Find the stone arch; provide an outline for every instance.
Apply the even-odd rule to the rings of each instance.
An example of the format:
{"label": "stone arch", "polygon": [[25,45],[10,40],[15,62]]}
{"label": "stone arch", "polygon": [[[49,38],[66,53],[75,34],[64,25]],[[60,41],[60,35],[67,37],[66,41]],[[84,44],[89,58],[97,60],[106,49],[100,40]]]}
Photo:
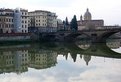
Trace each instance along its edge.
{"label": "stone arch", "polygon": [[98,37],[98,41],[102,42],[106,42],[106,39],[110,37],[112,35],[121,31],[120,30],[116,31],[106,32],[101,35]]}
{"label": "stone arch", "polygon": [[87,34],[82,32],[83,33],[71,33],[67,35],[64,37],[66,41],[75,41],[76,38],[81,35],[85,35],[89,38],[91,37]]}

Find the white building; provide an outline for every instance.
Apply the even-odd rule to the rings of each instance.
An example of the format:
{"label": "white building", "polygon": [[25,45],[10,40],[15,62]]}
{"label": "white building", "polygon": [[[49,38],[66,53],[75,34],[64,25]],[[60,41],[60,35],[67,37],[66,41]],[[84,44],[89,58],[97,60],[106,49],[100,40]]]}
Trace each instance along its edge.
{"label": "white building", "polygon": [[20,9],[15,9],[14,12],[14,26],[15,32],[24,33],[28,33],[28,20],[29,22],[28,15],[28,10]]}

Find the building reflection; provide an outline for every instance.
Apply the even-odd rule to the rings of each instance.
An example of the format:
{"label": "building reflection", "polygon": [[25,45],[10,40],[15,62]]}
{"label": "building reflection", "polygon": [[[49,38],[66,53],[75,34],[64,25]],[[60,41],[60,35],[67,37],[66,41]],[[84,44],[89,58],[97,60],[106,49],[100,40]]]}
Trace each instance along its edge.
{"label": "building reflection", "polygon": [[121,45],[121,39],[107,39],[107,41],[106,45],[110,48],[112,49],[116,49],[120,47]]}
{"label": "building reflection", "polygon": [[78,47],[84,50],[88,49],[89,48],[91,44],[90,40],[80,40],[82,41],[77,41],[76,44]]}
{"label": "building reflection", "polygon": [[[103,44],[99,43],[101,44],[93,43],[95,44],[91,43],[88,39],[88,41],[84,40],[82,41],[76,42],[76,45],[82,50],[78,52],[76,51],[72,51],[70,54],[74,62],[76,62],[77,56],[78,53],[80,55],[80,59],[84,59],[84,60],[87,66],[91,60],[91,56],[97,56],[101,57],[99,56],[106,58],[104,57],[115,58],[120,58],[119,55],[121,54],[117,54],[117,55],[116,57],[116,53],[111,50],[112,49],[116,49],[121,47],[121,39],[108,39],[106,45],[105,43]],[[69,59],[67,57],[69,56],[67,55],[64,56],[66,57],[64,58]]]}
{"label": "building reflection", "polygon": [[[70,44],[67,46],[66,47],[64,43],[62,46],[62,43],[60,46],[60,42],[57,46],[49,48],[45,46],[46,45],[41,46],[37,44],[38,45],[26,46],[17,46],[9,47],[11,46],[3,47],[0,46],[0,72],[1,74],[6,73],[11,73],[11,72],[19,74],[25,72],[27,72],[29,67],[31,68],[38,69],[44,69],[52,67],[56,65],[57,63],[57,59],[58,55],[63,55],[67,61],[69,56],[70,57],[71,56],[72,60],[73,58],[73,62],[76,62],[78,57],[84,60],[86,65],[89,65],[89,63],[91,60],[91,56],[109,57],[110,58],[121,58],[121,55],[111,51],[112,50],[108,49],[107,48],[106,44],[107,46],[111,48],[119,48],[121,43],[120,40],[110,40],[103,46],[104,45],[99,45],[90,43],[87,41],[78,42],[78,45],[82,45],[80,46],[82,47],[78,46],[78,47],[71,44]],[[89,46],[86,46],[87,45]],[[68,54],[69,53],[71,54]]]}
{"label": "building reflection", "polygon": [[84,55],[83,57],[86,63],[87,66],[90,60],[91,60],[91,56],[89,55]]}
{"label": "building reflection", "polygon": [[56,65],[57,61],[57,52],[47,50],[43,50],[35,51],[37,50],[32,50],[29,55],[30,55],[30,62],[29,67],[39,69],[43,69],[51,67]]}
{"label": "building reflection", "polygon": [[5,51],[0,51],[0,73],[7,73],[14,72],[18,74],[23,72],[28,71],[28,61],[29,63],[28,56],[28,51],[24,51],[26,50],[22,51],[7,51],[3,52]]}
{"label": "building reflection", "polygon": [[[80,40],[82,41],[77,41],[76,44],[78,47],[84,50],[88,49],[89,48],[91,47],[89,46],[93,46],[93,47],[92,51],[96,51],[97,48],[94,48],[95,45],[91,45],[93,44],[89,41],[91,40],[82,40],[84,41]],[[112,49],[116,49],[120,47],[121,47],[121,39],[109,39],[111,38],[107,39],[106,45],[110,48]]]}
{"label": "building reflection", "polygon": [[34,50],[18,50],[16,51],[0,51],[0,71],[1,75],[3,73],[11,73],[11,72],[19,74],[25,72],[29,71],[28,70],[28,67],[38,69],[43,69],[51,67],[56,65],[57,61],[57,53],[52,51],[46,50],[38,50],[40,51]]}
{"label": "building reflection", "polygon": [[[87,55],[76,54],[70,54],[73,60],[73,62],[76,62],[77,56],[78,55],[79,55],[80,59],[83,59],[85,62],[87,66],[91,60],[91,55]],[[68,60],[68,54],[66,55],[64,55],[66,60]]]}

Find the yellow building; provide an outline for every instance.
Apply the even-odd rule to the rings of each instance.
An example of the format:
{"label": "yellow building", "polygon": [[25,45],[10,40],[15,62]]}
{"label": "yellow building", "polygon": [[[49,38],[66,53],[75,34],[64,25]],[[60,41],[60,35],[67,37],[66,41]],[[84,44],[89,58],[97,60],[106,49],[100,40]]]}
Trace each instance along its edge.
{"label": "yellow building", "polygon": [[29,12],[29,27],[34,27],[40,29],[42,31],[53,31],[57,29],[57,19],[55,18],[57,18],[56,14],[48,11],[38,10],[34,10],[36,11]]}

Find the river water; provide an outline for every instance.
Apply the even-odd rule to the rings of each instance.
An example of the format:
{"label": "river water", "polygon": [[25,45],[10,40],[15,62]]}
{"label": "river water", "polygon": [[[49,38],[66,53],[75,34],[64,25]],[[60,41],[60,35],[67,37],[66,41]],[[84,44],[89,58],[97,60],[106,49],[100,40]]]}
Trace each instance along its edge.
{"label": "river water", "polygon": [[87,40],[78,41],[74,44],[75,43],[58,43],[60,42],[52,43],[38,43],[26,44],[8,45],[4,45],[0,46],[0,82],[121,82],[121,40],[119,39],[108,39],[106,43],[101,43],[99,44],[95,43],[91,43],[91,41]]}

